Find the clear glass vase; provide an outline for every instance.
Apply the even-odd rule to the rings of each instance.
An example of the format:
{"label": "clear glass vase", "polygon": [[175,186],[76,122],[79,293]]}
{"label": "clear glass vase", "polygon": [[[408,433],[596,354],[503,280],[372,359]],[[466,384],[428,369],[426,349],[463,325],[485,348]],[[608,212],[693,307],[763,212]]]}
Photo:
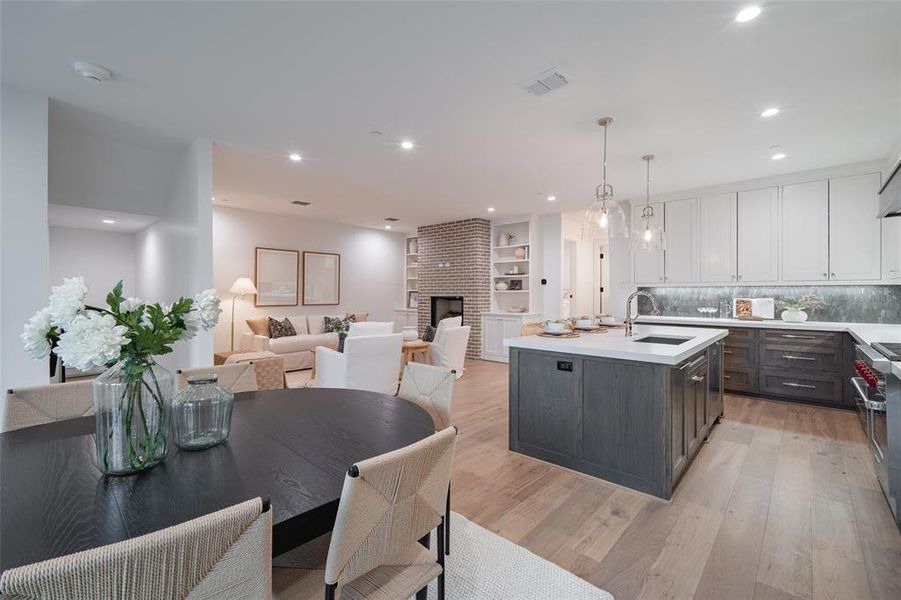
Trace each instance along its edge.
{"label": "clear glass vase", "polygon": [[124,475],[143,471],[164,460],[168,452],[169,407],[173,386],[173,378],[170,372],[156,363],[151,356],[125,359],[109,369],[94,381],[94,400],[96,427],[95,440],[99,467],[104,473],[112,475]]}
{"label": "clear glass vase", "polygon": [[180,448],[190,450],[202,450],[225,442],[229,435],[234,399],[234,393],[218,385],[218,377],[213,374],[189,377],[187,381],[188,385],[176,394],[172,403],[175,442]]}

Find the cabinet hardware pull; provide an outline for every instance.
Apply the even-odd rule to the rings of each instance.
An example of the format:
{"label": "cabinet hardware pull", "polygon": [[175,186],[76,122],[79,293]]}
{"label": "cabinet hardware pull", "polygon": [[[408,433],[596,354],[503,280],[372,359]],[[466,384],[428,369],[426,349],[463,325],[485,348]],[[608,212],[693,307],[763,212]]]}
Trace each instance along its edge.
{"label": "cabinet hardware pull", "polygon": [[696,375],[691,377],[691,380],[697,382],[701,382],[705,380],[704,376]]}
{"label": "cabinet hardware pull", "polygon": [[812,389],[816,389],[816,385],[800,384],[787,382],[783,382],[782,385],[785,386],[799,388]]}
{"label": "cabinet hardware pull", "polygon": [[731,379],[731,376],[727,375],[723,375],[723,378],[726,379]]}
{"label": "cabinet hardware pull", "polygon": [[723,353],[725,354],[729,354],[729,355],[733,354],[733,351],[729,350],[724,350]]}
{"label": "cabinet hardware pull", "polygon": [[810,357],[804,357],[789,355],[782,355],[782,359],[793,360],[815,361],[817,359]]}
{"label": "cabinet hardware pull", "polygon": [[813,340],[817,339],[816,337],[812,336],[808,336],[792,334],[782,334],[781,337],[785,338],[796,339],[800,339]]}

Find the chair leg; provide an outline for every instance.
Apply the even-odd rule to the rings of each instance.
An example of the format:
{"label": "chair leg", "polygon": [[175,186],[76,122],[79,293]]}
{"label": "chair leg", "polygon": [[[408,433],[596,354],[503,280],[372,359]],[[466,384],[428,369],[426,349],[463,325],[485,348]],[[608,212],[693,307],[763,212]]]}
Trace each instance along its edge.
{"label": "chair leg", "polygon": [[325,600],[335,600],[335,596],[337,587],[337,584],[326,584],[325,591]]}
{"label": "chair leg", "polygon": [[445,554],[449,556],[450,550],[450,485],[448,488],[446,504],[446,512],[445,517],[443,521],[443,526],[445,530],[444,541],[445,539]]}
{"label": "chair leg", "polygon": [[437,580],[437,592],[438,600],[444,600],[445,596],[445,556],[446,552],[445,525],[445,521],[443,518],[441,523],[437,529],[437,554],[438,562],[441,567],[441,571]]}
{"label": "chair leg", "polygon": [[[416,600],[428,600],[428,588],[427,586],[420,590],[416,594]],[[418,542],[426,548],[430,548],[430,543],[431,531],[423,537]]]}

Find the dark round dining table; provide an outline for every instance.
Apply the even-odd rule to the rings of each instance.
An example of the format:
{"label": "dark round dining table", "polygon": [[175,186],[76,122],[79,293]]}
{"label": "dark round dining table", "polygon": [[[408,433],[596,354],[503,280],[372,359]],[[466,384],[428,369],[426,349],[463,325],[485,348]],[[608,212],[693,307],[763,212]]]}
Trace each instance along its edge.
{"label": "dark round dining table", "polygon": [[357,390],[308,388],[237,393],[229,439],[225,444],[202,451],[183,451],[172,445],[165,461],[143,473],[127,476],[104,476],[97,467],[93,416],[57,422],[0,434],[0,571],[139,536],[195,518],[255,497],[269,498],[273,512],[273,552],[275,556],[332,530],[346,471],[356,462],[414,443],[434,433],[433,421],[425,410],[398,397]]}

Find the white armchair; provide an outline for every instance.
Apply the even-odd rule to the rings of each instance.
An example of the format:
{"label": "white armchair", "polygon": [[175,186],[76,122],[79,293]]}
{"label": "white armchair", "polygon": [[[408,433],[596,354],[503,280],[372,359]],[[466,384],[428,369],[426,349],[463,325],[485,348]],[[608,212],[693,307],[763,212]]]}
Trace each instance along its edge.
{"label": "white armchair", "polygon": [[394,333],[394,322],[364,321],[366,322],[351,322],[348,332],[348,337],[370,336],[377,335],[388,335]]}
{"label": "white armchair", "polygon": [[442,328],[439,323],[434,340],[430,348],[430,361],[432,365],[439,366],[455,370],[457,380],[463,375],[466,351],[471,330],[471,326],[452,327]]}
{"label": "white armchair", "polygon": [[402,334],[390,334],[389,335],[349,336],[345,341],[343,353],[324,347],[317,347],[316,352],[316,386],[321,387],[358,389],[390,394],[395,394],[398,384],[398,368],[402,345]]}

